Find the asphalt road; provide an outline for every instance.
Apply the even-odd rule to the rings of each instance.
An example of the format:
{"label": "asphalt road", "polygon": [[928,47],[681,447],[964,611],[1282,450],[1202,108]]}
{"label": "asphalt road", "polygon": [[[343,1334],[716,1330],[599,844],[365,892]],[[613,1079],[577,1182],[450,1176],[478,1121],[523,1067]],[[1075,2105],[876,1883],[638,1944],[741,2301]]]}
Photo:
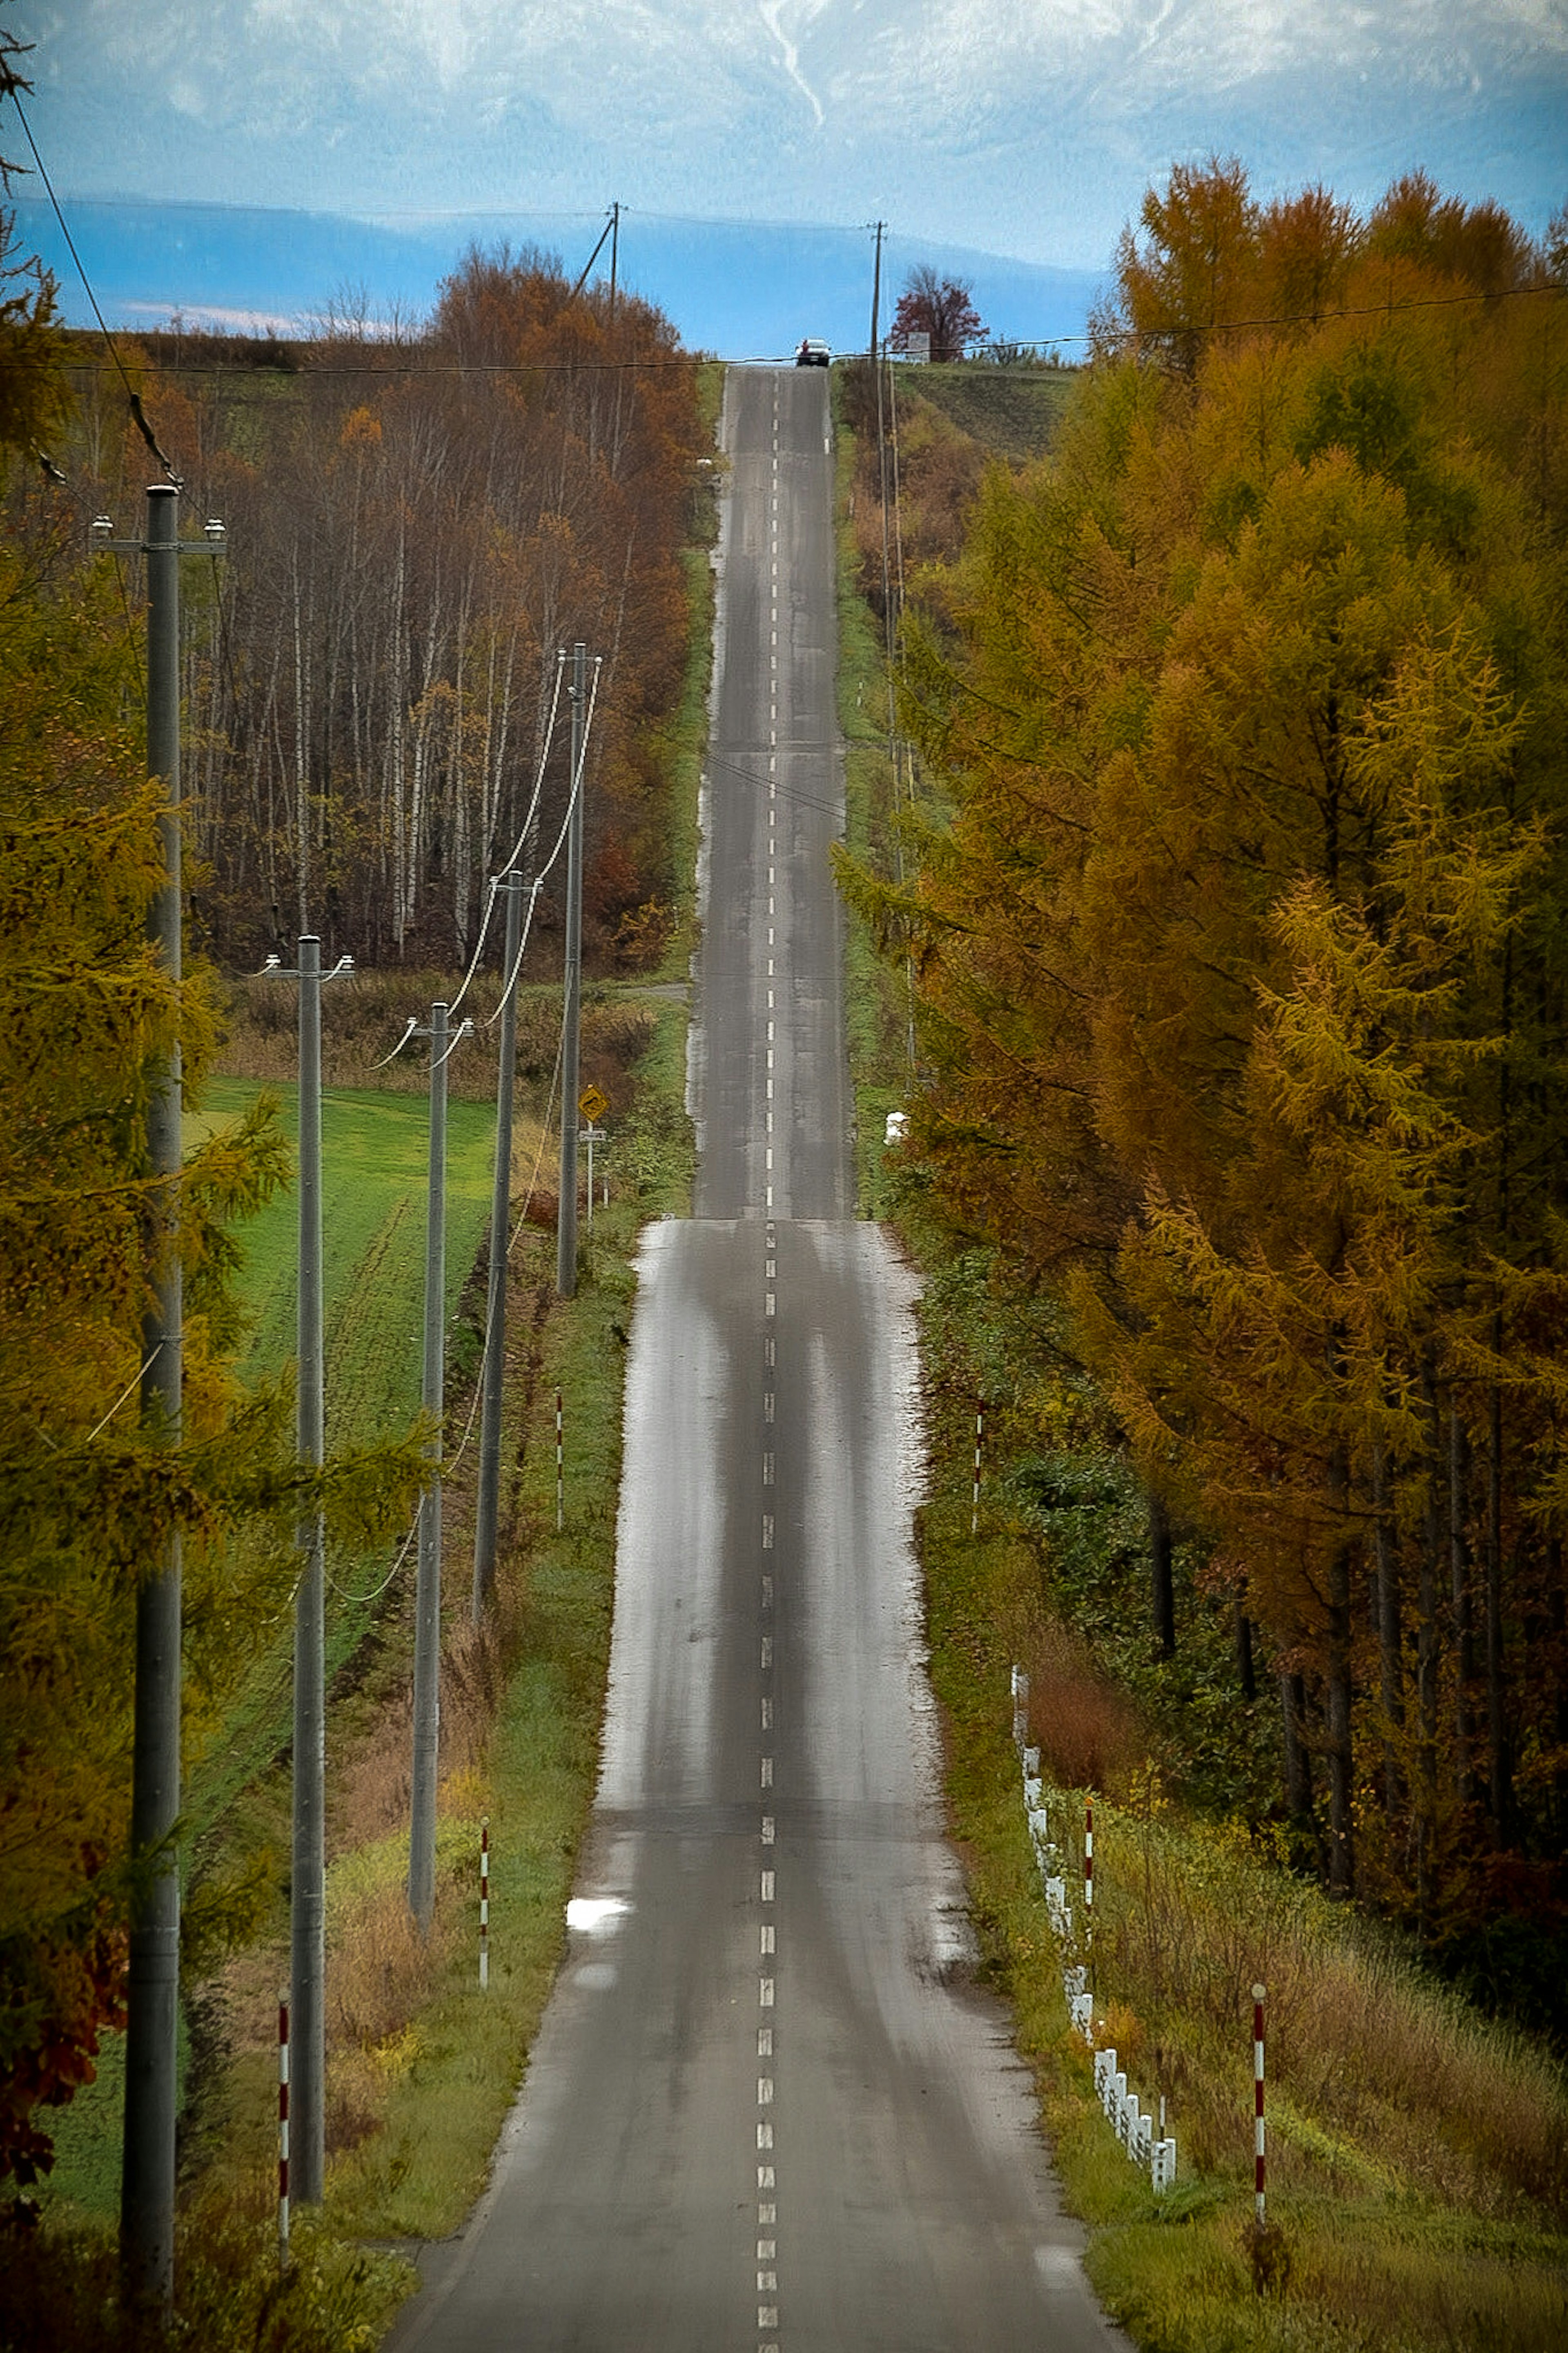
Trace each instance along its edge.
{"label": "asphalt road", "polygon": [[597,1807],[569,1921],[569,1949],[485,2199],[402,2323],[398,2353],[537,2348],[668,2353],[1085,2352],[1119,2344],[1086,2289],[1075,2229],[1059,2215],[1003,2013],[969,1983],[971,1943],[956,1863],[941,1833],[938,1769],[910,1531],[921,1466],[910,1281],[877,1228],[853,1222],[838,925],[826,849],[838,826],[826,378],[815,371],[731,371],[724,422],[733,471],[723,548],[721,640],[706,813],[704,959],[691,1078],[702,1145],[698,1219],[649,1232],[631,1340],[611,1684]]}

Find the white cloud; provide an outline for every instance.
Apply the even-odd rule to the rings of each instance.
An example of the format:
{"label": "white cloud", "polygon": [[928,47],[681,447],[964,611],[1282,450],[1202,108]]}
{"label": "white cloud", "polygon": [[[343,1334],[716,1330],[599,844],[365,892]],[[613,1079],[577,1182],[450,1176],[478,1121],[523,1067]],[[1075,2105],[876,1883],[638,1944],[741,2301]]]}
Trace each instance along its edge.
{"label": "white cloud", "polygon": [[17,0],[18,29],[39,41],[37,125],[68,187],[360,209],[506,205],[596,210],[613,195],[646,210],[849,219],[880,209],[919,230],[1086,264],[1101,262],[1142,187],[1179,153],[1239,151],[1266,185],[1322,177],[1350,195],[1417,161],[1471,195],[1489,172],[1502,198],[1542,220],[1562,191],[1561,122],[1568,109],[1568,8],[1563,0]]}

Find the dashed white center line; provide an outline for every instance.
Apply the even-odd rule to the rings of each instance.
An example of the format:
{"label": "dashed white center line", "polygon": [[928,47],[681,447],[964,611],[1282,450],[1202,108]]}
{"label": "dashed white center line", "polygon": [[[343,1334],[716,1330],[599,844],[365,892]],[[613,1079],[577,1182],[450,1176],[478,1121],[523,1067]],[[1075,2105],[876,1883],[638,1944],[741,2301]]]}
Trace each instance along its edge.
{"label": "dashed white center line", "polygon": [[773,1729],[773,1701],[765,1696],[761,1702],[761,1728],[764,1733]]}
{"label": "dashed white center line", "polygon": [[764,1756],[761,1760],[761,1786],[764,1788],[771,1788],[773,1785],[773,1758],[770,1756]]}
{"label": "dashed white center line", "polygon": [[769,1905],[774,1901],[775,1873],[772,1870],[763,1870],[761,1875],[761,1901]]}
{"label": "dashed white center line", "polygon": [[775,1823],[773,1815],[764,1814],[762,1818],[761,1834],[762,1843],[765,1845],[774,1844],[775,1835]]}
{"label": "dashed white center line", "polygon": [[763,1924],[760,1929],[760,1954],[762,1957],[773,1957],[776,1949],[774,1927],[773,1924]]}
{"label": "dashed white center line", "polygon": [[759,2006],[764,2008],[774,2008],[774,1978],[764,1976],[759,1979]]}

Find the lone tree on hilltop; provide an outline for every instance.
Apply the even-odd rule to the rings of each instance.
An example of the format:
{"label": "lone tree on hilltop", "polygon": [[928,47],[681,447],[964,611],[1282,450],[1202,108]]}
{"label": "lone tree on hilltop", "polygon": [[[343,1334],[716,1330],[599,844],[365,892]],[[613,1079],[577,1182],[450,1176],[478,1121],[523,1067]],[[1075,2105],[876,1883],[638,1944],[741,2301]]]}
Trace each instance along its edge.
{"label": "lone tree on hilltop", "polygon": [[989,332],[975,309],[970,289],[958,280],[940,278],[934,267],[921,264],[911,271],[898,303],[889,342],[894,352],[908,352],[911,335],[924,333],[930,336],[930,358],[933,363],[963,359],[967,347],[985,342]]}

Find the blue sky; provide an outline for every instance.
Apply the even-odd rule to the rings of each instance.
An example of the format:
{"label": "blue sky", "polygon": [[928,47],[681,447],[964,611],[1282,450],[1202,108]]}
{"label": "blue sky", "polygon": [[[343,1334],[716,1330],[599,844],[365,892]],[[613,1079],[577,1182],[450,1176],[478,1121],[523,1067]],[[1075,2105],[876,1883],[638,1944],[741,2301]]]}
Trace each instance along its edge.
{"label": "blue sky", "polygon": [[[32,127],[66,206],[135,198],[143,232],[149,204],[291,209],[357,224],[360,239],[216,233],[210,214],[184,216],[188,237],[132,235],[128,204],[121,246],[147,248],[126,299],[186,308],[228,308],[290,316],[312,298],[299,281],[306,247],[329,247],[378,299],[373,268],[445,268],[474,231],[526,223],[565,255],[586,254],[612,197],[627,206],[626,266],[671,269],[659,294],[694,341],[745,340],[744,308],[716,337],[696,317],[714,274],[744,278],[780,242],[691,234],[691,222],[790,224],[846,230],[858,253],[861,224],[885,217],[907,256],[950,248],[1082,274],[1102,271],[1145,186],[1180,158],[1237,153],[1263,196],[1320,180],[1364,207],[1402,171],[1425,165],[1450,193],[1499,198],[1534,233],[1568,193],[1568,0],[6,0],[5,19],[34,44]],[[764,349],[799,322],[800,301],[782,291],[752,313]],[[1045,322],[1050,282],[1022,273]],[[272,247],[275,295],[254,265]]]}

